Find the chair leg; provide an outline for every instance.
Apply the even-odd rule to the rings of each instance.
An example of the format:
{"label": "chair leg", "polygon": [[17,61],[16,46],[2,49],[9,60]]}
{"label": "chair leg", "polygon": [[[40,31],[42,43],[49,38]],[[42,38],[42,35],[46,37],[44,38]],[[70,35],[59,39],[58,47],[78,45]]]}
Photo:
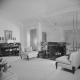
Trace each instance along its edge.
{"label": "chair leg", "polygon": [[72,67],[72,72],[74,75],[75,71],[75,67]]}
{"label": "chair leg", "polygon": [[29,56],[27,56],[27,60],[29,61]]}
{"label": "chair leg", "polygon": [[20,56],[21,58],[22,60],[22,56]]}
{"label": "chair leg", "polygon": [[21,54],[19,55],[21,58],[22,60],[22,55]]}
{"label": "chair leg", "polygon": [[55,64],[56,66],[56,70],[57,68],[57,63],[59,62],[56,62]]}

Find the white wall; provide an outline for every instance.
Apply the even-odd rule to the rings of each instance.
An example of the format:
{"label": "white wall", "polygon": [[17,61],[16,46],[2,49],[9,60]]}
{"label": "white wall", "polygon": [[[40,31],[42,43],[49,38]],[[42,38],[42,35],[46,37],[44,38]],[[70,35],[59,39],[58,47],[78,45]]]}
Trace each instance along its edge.
{"label": "white wall", "polygon": [[0,17],[0,37],[5,37],[4,31],[7,30],[12,31],[12,37],[15,37],[16,38],[16,42],[20,42],[20,30],[18,26],[12,22],[7,19],[3,18],[5,17]]}
{"label": "white wall", "polygon": [[[24,30],[23,31],[24,35],[24,39],[23,37],[24,41],[24,47],[30,47],[30,30],[33,29],[37,29],[37,44],[41,44],[40,43],[42,40],[42,32],[46,32],[47,34],[47,42],[63,42],[64,40],[64,31],[61,27],[47,26],[49,25],[46,26],[42,24],[44,23],[38,22],[33,22],[35,23],[24,24]],[[39,45],[38,46],[39,48]]]}
{"label": "white wall", "polygon": [[43,25],[42,30],[42,31],[47,33],[47,42],[60,42],[64,41],[64,34],[63,36],[64,30],[60,27],[49,26],[45,25],[47,26]]}
{"label": "white wall", "polygon": [[37,29],[37,33],[38,31],[37,36],[38,42],[41,42],[42,40],[42,32],[46,32],[47,34],[47,42],[61,42],[65,41],[65,36],[64,38],[65,34],[64,36],[65,30],[68,30],[73,29],[73,13],[74,12],[74,25],[76,28],[76,12],[77,12],[78,16],[77,17],[77,26],[79,30],[80,28],[80,11],[72,11],[72,12],[70,12],[58,15],[54,17],[53,15],[53,17],[43,18],[43,20],[40,20],[32,23],[32,21],[30,24],[30,21],[28,25],[26,22],[28,21],[25,22],[23,33],[24,33],[24,39],[23,37],[24,43],[25,48],[26,46],[29,47],[30,45],[30,31],[29,33],[30,29]]}
{"label": "white wall", "polygon": [[[69,30],[73,29],[73,25],[76,30],[76,26],[78,30],[79,28],[80,30],[80,10],[76,11],[78,10],[70,12],[69,12],[62,14],[56,16],[50,17],[47,18],[42,21],[42,31],[47,33],[47,41],[49,41],[56,42],[54,41],[58,42],[65,41],[65,30]],[[74,23],[73,21],[74,18]]]}

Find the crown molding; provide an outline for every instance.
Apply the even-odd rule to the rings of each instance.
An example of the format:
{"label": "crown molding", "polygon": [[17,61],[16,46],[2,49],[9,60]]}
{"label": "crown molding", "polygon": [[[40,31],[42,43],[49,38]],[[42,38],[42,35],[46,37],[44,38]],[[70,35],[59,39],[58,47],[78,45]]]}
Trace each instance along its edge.
{"label": "crown molding", "polygon": [[59,15],[71,12],[75,12],[80,10],[80,6],[76,6],[72,7],[64,9],[53,11],[46,12],[43,16],[43,14],[40,15],[40,17],[33,17],[22,20],[20,21],[24,23],[22,24],[28,23],[26,24],[31,23],[33,23],[42,21],[44,19],[57,16],[58,15]]}
{"label": "crown molding", "polygon": [[76,7],[72,7],[68,8],[55,11],[50,11],[45,14],[47,15],[43,15],[44,19],[46,17],[50,17],[58,15],[67,13],[72,12],[79,11],[80,10],[80,6],[74,6]]}

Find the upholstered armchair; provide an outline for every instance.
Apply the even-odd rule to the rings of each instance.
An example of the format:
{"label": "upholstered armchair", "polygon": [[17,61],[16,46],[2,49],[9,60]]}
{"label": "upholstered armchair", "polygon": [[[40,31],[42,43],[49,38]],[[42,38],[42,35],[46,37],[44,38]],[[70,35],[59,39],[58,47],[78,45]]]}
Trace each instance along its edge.
{"label": "upholstered armchair", "polygon": [[72,70],[73,75],[74,74],[76,69],[80,66],[80,51],[75,51],[77,52],[72,52],[70,55],[66,56],[67,55],[57,58],[56,61],[56,68],[57,70],[57,66],[61,66],[60,67]]}
{"label": "upholstered armchair", "polygon": [[37,57],[38,53],[38,51],[32,51],[32,47],[28,47],[23,50],[19,49],[22,51],[20,51],[20,55],[21,59],[23,57],[25,57],[29,60],[30,59],[28,58]]}

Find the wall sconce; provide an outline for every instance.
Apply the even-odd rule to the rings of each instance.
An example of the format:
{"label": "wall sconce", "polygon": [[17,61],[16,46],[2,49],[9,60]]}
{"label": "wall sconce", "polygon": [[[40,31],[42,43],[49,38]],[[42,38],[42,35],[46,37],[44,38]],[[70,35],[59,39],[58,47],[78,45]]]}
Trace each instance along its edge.
{"label": "wall sconce", "polygon": [[4,37],[2,37],[2,40],[4,40]]}
{"label": "wall sconce", "polygon": [[16,39],[17,38],[13,39],[16,40]]}
{"label": "wall sconce", "polygon": [[1,41],[1,36],[0,39]]}
{"label": "wall sconce", "polygon": [[13,39],[14,41],[14,36]]}

